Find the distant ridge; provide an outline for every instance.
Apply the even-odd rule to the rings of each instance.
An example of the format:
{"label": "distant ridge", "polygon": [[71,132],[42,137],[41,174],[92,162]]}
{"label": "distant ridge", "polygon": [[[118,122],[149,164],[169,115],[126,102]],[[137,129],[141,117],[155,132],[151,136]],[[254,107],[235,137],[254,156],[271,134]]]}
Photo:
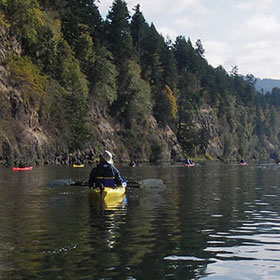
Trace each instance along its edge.
{"label": "distant ridge", "polygon": [[256,78],[256,81],[255,86],[256,90],[260,92],[266,94],[264,93],[270,92],[275,87],[280,88],[280,80],[274,79],[262,79]]}

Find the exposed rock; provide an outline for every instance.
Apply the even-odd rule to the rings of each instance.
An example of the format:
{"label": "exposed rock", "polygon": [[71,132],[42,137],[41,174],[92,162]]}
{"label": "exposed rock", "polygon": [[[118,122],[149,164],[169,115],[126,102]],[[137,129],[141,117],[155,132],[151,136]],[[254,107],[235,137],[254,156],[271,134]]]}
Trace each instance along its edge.
{"label": "exposed rock", "polygon": [[0,63],[2,63],[7,59],[9,55],[14,54],[21,54],[22,50],[20,45],[15,38],[10,36],[8,31],[5,27],[0,25]]}
{"label": "exposed rock", "polygon": [[204,127],[208,133],[208,143],[206,149],[206,153],[215,158],[218,156],[216,155],[222,155],[224,147],[223,146],[220,140],[218,132],[218,120],[217,120],[212,108],[208,106],[203,106],[200,110],[195,121],[196,127],[197,125],[198,130],[202,130]]}

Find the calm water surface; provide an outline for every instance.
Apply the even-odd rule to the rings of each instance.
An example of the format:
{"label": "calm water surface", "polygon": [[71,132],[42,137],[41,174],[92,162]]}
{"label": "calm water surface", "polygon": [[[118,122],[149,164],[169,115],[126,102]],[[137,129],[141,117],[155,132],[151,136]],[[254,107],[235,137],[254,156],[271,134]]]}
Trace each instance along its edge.
{"label": "calm water surface", "polygon": [[251,164],[244,166],[233,164],[211,163],[203,163],[194,167],[184,167],[180,165],[155,166],[119,167],[122,175],[134,181],[150,178],[162,179],[165,184],[144,189],[132,188],[128,190],[124,201],[110,205],[104,205],[92,201],[86,187],[64,186],[47,186],[46,182],[50,180],[71,178],[76,179],[87,179],[91,167],[77,168],[59,166],[35,167],[32,171],[14,172],[7,168],[0,168],[0,279],[7,280],[28,279],[72,279],[212,279],[280,279],[280,166],[271,164]]}

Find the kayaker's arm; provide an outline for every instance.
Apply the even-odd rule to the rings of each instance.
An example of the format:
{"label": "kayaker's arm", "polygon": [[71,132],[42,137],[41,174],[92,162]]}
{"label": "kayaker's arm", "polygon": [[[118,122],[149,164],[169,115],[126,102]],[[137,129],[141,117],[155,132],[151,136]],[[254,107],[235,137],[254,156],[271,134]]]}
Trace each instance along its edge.
{"label": "kayaker's arm", "polygon": [[95,180],[97,168],[93,168],[90,174],[89,179],[89,187],[93,187],[95,183]]}
{"label": "kayaker's arm", "polygon": [[115,185],[119,186],[122,185],[122,184],[124,181],[121,176],[119,171],[116,167],[112,165],[112,169],[114,174],[115,179],[114,177]]}

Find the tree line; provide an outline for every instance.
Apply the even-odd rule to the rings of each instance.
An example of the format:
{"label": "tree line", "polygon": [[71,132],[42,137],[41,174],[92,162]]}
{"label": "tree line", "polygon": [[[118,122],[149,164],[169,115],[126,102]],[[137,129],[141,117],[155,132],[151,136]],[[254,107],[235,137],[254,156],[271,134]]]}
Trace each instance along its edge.
{"label": "tree line", "polygon": [[[10,33],[20,41],[23,54],[10,56],[6,62],[13,74],[14,79],[25,81],[25,99],[36,106],[44,126],[57,130],[67,139],[70,152],[82,148],[91,136],[87,116],[90,106],[101,108],[119,122],[123,128],[120,137],[126,137],[136,149],[143,148],[141,141],[149,132],[149,115],[154,116],[161,127],[169,126],[176,134],[186,156],[207,155],[210,142],[214,143],[217,137],[223,148],[218,157],[225,159],[235,157],[278,157],[277,148],[272,153],[269,144],[279,148],[280,116],[280,90],[274,89],[270,94],[262,95],[254,89],[254,76],[248,74],[245,78],[238,74],[238,68],[234,66],[230,74],[221,65],[215,68],[208,64],[202,43],[199,39],[193,44],[190,39],[179,35],[173,42],[163,37],[157,30],[153,23],[148,24],[140,8],[140,4],[135,6],[131,15],[128,10],[126,2],[122,0],[114,0],[106,18],[101,18],[96,0],[0,0],[0,25],[8,29]],[[197,126],[196,122],[201,109],[206,106],[211,108],[214,115],[217,132],[214,136],[206,124]],[[154,142],[152,149],[160,149],[161,143]]]}

